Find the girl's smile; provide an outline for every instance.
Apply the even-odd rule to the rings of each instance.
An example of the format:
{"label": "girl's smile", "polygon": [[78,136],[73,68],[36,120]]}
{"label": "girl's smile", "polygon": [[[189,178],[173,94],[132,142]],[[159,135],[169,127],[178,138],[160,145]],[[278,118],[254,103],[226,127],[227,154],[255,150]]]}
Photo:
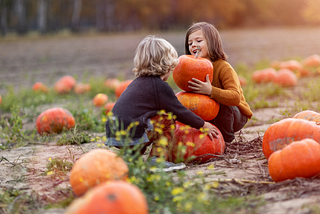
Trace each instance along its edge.
{"label": "girl's smile", "polygon": [[200,47],[200,51],[198,56],[204,58],[206,58],[210,60],[208,54],[208,52],[207,43],[203,34],[202,30],[198,30],[189,35],[188,43],[189,45],[189,50],[192,55],[196,55],[198,49],[197,48],[198,45]]}

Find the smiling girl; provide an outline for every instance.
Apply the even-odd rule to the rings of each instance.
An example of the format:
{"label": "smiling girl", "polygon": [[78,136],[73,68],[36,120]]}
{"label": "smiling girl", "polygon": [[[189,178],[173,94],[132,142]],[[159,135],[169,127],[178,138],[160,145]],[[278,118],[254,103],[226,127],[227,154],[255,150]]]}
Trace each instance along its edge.
{"label": "smiling girl", "polygon": [[208,76],[206,77],[206,81],[204,82],[194,78],[189,83],[189,87],[196,93],[207,95],[211,98],[217,101],[220,105],[220,109],[216,118],[209,122],[218,127],[224,138],[225,142],[231,142],[235,137],[234,133],[242,129],[247,122],[252,116],[253,114],[248,104],[245,99],[237,74],[230,64],[227,61],[227,56],[224,51],[219,33],[214,26],[206,22],[200,22],[194,24],[187,30],[185,42],[185,53],[188,55],[196,55],[198,48],[200,48],[199,57],[205,58],[211,61],[213,65],[213,79],[211,83]]}

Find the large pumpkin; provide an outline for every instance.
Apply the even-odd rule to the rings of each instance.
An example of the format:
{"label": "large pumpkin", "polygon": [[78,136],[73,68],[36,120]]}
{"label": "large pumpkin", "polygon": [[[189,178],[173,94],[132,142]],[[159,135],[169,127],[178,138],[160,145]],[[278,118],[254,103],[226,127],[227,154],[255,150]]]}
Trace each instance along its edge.
{"label": "large pumpkin", "polygon": [[297,85],[298,79],[295,73],[292,71],[288,69],[280,69],[277,74],[273,82],[278,85],[282,86],[283,87],[291,87]]}
{"label": "large pumpkin", "polygon": [[127,182],[121,181],[112,181],[108,182],[105,182],[93,188],[87,192],[84,196],[77,199],[73,201],[67,209],[65,214],[100,214],[104,213],[125,214],[148,214],[148,206],[147,201],[144,195],[140,189],[136,186]]}
{"label": "large pumpkin", "polygon": [[123,81],[118,84],[115,89],[115,93],[117,98],[119,98],[121,95],[125,90],[128,86],[133,80],[125,80],[127,81]]}
{"label": "large pumpkin", "polygon": [[289,179],[293,179],[297,177],[309,178],[314,176],[320,173],[320,144],[312,139],[304,139],[302,140],[293,142],[289,145],[279,151],[274,152],[270,157],[268,161],[268,166],[270,175],[274,181],[278,182]]}
{"label": "large pumpkin", "polygon": [[298,141],[306,138],[310,138],[316,140],[314,141],[320,142],[320,126],[313,122],[303,119],[287,118],[273,124],[266,130],[263,138],[262,147],[264,155],[268,159],[273,152],[280,150],[294,141]]}
{"label": "large pumpkin", "polygon": [[220,155],[224,153],[225,147],[225,142],[222,135],[220,131],[217,138],[212,141],[207,135],[203,133],[199,130],[186,125],[180,122],[176,122],[176,128],[174,134],[174,138],[173,143],[170,149],[169,161],[178,162],[185,162],[194,161],[200,163],[207,162],[209,159],[217,157],[213,155]]}
{"label": "large pumpkin", "polygon": [[128,176],[128,167],[124,160],[115,153],[104,149],[94,149],[83,155],[77,160],[72,169],[70,173],[70,183],[73,190],[75,194],[79,196],[85,193],[88,189],[101,183],[106,181],[115,180],[125,180]]}
{"label": "large pumpkin", "polygon": [[65,75],[67,76],[64,76],[57,81],[54,86],[55,91],[60,94],[69,93],[72,89],[75,86],[76,82],[75,78],[69,75]]}
{"label": "large pumpkin", "polygon": [[36,126],[37,130],[40,135],[47,133],[47,134],[56,133],[61,133],[64,128],[66,129],[70,129],[74,127],[75,125],[75,120],[73,116],[67,109],[61,108],[51,108],[41,113],[37,118],[36,122]]}
{"label": "large pumpkin", "polygon": [[309,56],[301,61],[302,66],[306,67],[310,67],[312,68],[316,67],[320,67],[320,56],[318,54],[314,54],[310,56]]}
{"label": "large pumpkin", "polygon": [[312,121],[318,123],[320,122],[320,114],[314,111],[310,110],[304,110],[306,111],[302,111],[293,116],[293,118],[306,119],[304,120]]}
{"label": "large pumpkin", "polygon": [[179,92],[175,95],[178,99],[185,107],[193,112],[204,120],[209,121],[213,119],[217,116],[220,107],[218,102],[217,104],[217,102],[206,95],[198,94],[190,92]]}
{"label": "large pumpkin", "polygon": [[179,57],[179,62],[177,66],[175,68],[172,73],[174,81],[179,88],[185,91],[194,91],[187,86],[189,86],[188,82],[193,80],[191,78],[195,78],[205,82],[206,80],[206,76],[209,75],[209,79],[211,83],[212,82],[213,76],[213,66],[211,62],[207,59],[199,57],[196,57],[192,55],[183,55]]}

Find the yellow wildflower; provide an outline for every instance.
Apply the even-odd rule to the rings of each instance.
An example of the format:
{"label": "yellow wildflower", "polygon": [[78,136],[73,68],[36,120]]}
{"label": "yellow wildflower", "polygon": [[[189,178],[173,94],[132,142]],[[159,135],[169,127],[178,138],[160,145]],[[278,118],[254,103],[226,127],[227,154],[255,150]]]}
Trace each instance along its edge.
{"label": "yellow wildflower", "polygon": [[179,194],[185,191],[184,190],[182,187],[177,187],[175,188],[171,191],[172,196],[173,195],[174,196]]}

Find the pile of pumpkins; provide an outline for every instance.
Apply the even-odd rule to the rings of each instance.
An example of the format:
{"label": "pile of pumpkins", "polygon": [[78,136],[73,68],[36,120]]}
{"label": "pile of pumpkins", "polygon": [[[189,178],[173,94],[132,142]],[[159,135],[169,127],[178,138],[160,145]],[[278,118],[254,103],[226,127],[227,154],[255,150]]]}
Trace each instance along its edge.
{"label": "pile of pumpkins", "polygon": [[[178,87],[184,91],[177,92],[176,96],[181,103],[188,109],[206,121],[213,120],[217,115],[219,111],[219,104],[213,99],[206,95],[194,93],[192,91],[188,86],[188,82],[193,80],[191,78],[196,78],[202,81],[206,81],[206,76],[209,75],[210,82],[212,81],[213,75],[213,68],[212,64],[209,60],[195,56],[189,55],[183,55],[179,57],[179,62],[173,72],[172,71],[173,79]],[[204,134],[199,130],[188,126],[178,121],[175,124],[175,128],[172,148],[168,157],[170,161],[177,162],[184,162],[195,161],[199,163],[207,162],[209,159],[214,158],[224,153],[225,147],[225,143],[221,132],[217,129],[219,132],[218,136],[212,140],[207,135],[203,136]],[[180,149],[182,145],[186,148],[185,152]]]}
{"label": "pile of pumpkins", "polygon": [[316,74],[320,74],[320,56],[316,54],[307,57],[300,62],[296,60],[279,61],[275,61],[271,62],[270,67],[261,70],[257,70],[252,73],[252,80],[256,83],[264,83],[271,82],[280,86],[285,87],[292,87],[298,84],[298,78],[305,77]]}
{"label": "pile of pumpkins", "polygon": [[306,110],[296,114],[291,118],[287,118],[279,121],[271,125],[266,131],[263,138],[262,146],[263,152],[268,161],[268,165],[269,173],[272,179],[277,182],[283,181],[289,179],[293,179],[297,177],[310,178],[320,175],[320,128],[319,124],[320,120],[320,114],[314,111]]}

